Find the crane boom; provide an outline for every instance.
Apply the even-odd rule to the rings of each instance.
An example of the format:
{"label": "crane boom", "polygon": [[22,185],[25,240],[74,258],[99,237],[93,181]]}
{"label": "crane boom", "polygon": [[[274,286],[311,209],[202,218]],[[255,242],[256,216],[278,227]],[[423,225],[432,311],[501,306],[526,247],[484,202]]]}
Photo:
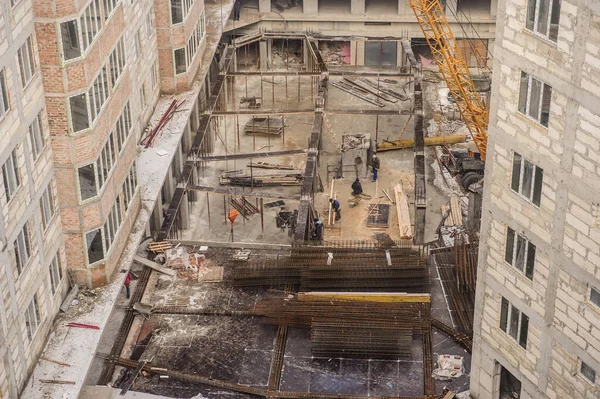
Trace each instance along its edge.
{"label": "crane boom", "polygon": [[410,5],[414,12],[441,73],[456,103],[468,129],[480,153],[482,160],[485,160],[487,140],[488,114],[488,109],[476,90],[467,65],[457,46],[456,41],[439,0],[410,0]]}

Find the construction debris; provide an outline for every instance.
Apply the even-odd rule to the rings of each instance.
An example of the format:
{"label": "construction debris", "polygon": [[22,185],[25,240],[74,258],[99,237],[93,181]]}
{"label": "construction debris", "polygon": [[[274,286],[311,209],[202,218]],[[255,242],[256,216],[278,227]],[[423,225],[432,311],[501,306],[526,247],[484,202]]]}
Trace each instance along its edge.
{"label": "construction debris", "polygon": [[277,136],[281,135],[283,133],[284,125],[284,120],[283,116],[277,117],[272,117],[254,117],[248,122],[246,124],[244,128],[244,133],[248,135],[254,135]]}
{"label": "construction debris", "polygon": [[134,258],[135,261],[154,270],[170,276],[175,276],[176,273],[172,270],[164,267],[154,262],[147,259],[143,258],[138,255],[135,255]]}
{"label": "construction debris", "polygon": [[446,381],[455,379],[459,377],[464,374],[463,358],[462,356],[452,355],[439,355],[437,361],[437,367],[433,371],[433,377],[438,380]]}
{"label": "construction debris", "polygon": [[247,108],[252,109],[257,109],[261,107],[262,105],[262,99],[263,98],[254,96],[252,97],[242,97],[240,100],[240,105],[246,105]]}
{"label": "construction debris", "polygon": [[334,87],[346,92],[363,100],[379,107],[384,107],[385,105],[380,98],[372,94],[368,91],[357,86],[349,82],[345,81],[336,81],[330,80],[330,84]]}
{"label": "construction debris", "polygon": [[251,251],[249,250],[241,250],[234,254],[233,259],[237,261],[248,261]]}

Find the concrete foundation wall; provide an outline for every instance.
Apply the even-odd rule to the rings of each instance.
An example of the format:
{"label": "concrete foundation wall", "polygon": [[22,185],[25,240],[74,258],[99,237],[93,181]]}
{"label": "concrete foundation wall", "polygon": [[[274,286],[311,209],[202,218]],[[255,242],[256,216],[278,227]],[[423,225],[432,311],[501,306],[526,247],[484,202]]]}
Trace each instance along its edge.
{"label": "concrete foundation wall", "polygon": [[[600,380],[590,382],[580,372],[581,360],[600,374],[600,309],[590,302],[590,287],[600,288],[600,227],[596,216],[600,194],[600,99],[598,95],[600,56],[600,9],[597,4],[584,0],[562,1],[557,43],[525,29],[525,2],[513,0],[500,0],[494,54],[494,68],[484,202],[480,247],[471,382],[471,393],[474,398],[498,398],[499,368],[503,367],[522,382],[521,398],[596,398]],[[545,127],[517,111],[521,71],[552,87],[549,124]],[[535,205],[511,189],[512,168],[515,151],[544,171],[540,206]],[[537,247],[532,281],[505,260],[506,232],[508,226]],[[502,296],[529,317],[527,349],[523,348],[499,328]]]}

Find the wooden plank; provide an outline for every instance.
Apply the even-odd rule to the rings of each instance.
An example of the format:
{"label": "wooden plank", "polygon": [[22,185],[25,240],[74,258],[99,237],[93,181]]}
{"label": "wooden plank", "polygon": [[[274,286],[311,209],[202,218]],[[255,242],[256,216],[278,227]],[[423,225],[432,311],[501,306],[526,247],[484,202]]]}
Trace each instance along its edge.
{"label": "wooden plank", "polygon": [[40,356],[40,360],[44,360],[50,362],[60,365],[68,367],[72,366],[71,365],[67,363],[51,359],[44,356]]}
{"label": "wooden plank", "polygon": [[175,276],[176,272],[173,270],[167,268],[147,259],[143,258],[138,255],[135,255],[134,258],[135,261],[154,270],[170,276]]}
{"label": "wooden plank", "polygon": [[74,285],[71,289],[66,297],[62,303],[59,309],[63,312],[67,312],[73,300],[76,296],[78,292],[78,286]]}
{"label": "wooden plank", "polygon": [[306,292],[297,294],[300,301],[361,301],[370,302],[393,303],[430,303],[431,299],[429,294],[395,293],[382,293],[360,292]]}
{"label": "wooden plank", "polygon": [[42,379],[38,380],[43,383],[62,384],[74,385],[77,383],[73,381],[58,380]]}
{"label": "wooden plank", "polygon": [[450,204],[452,217],[454,222],[454,225],[463,225],[462,210],[462,209],[460,205],[458,196],[452,196],[450,200]]}
{"label": "wooden plank", "polygon": [[[450,136],[444,136],[428,137],[424,138],[424,145],[429,146],[446,145],[462,143],[466,142],[466,135],[452,135]],[[415,143],[413,139],[406,139],[404,140],[398,140],[391,142],[384,142],[377,144],[377,151],[388,151],[393,150],[413,148]]]}
{"label": "wooden plank", "polygon": [[120,393],[120,395],[125,395],[129,390],[140,373],[145,365],[146,365],[146,361],[140,361],[138,365],[131,374],[131,376],[124,385]]}
{"label": "wooden plank", "polygon": [[407,196],[403,191],[402,186],[399,184],[394,187],[396,206],[399,225],[400,235],[400,239],[408,239],[412,238],[412,230]]}

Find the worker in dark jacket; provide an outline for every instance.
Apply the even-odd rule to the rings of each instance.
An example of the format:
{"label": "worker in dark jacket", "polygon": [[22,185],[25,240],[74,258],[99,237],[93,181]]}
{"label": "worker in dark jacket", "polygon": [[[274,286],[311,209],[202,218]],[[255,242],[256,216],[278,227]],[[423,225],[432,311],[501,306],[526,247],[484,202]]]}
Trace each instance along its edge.
{"label": "worker in dark jacket", "polygon": [[240,17],[241,4],[241,0],[235,0],[234,7],[234,21],[239,21]]}
{"label": "worker in dark jacket", "polygon": [[320,218],[316,217],[318,218],[314,218],[315,225],[314,236],[314,240],[318,241],[322,241],[323,239],[323,224]]}
{"label": "worker in dark jacket", "polygon": [[376,154],[374,154],[372,160],[373,180],[374,183],[377,179],[378,173],[378,171],[380,167],[380,161]]}
{"label": "worker in dark jacket", "polygon": [[335,212],[336,216],[335,215],[335,220],[337,220],[341,219],[341,209],[339,201],[335,200],[337,199],[330,198],[330,200],[329,200],[332,206],[332,208]]}
{"label": "worker in dark jacket", "polygon": [[361,194],[362,194],[363,191],[362,186],[360,182],[358,176],[351,186],[352,190],[352,195],[357,196]]}

